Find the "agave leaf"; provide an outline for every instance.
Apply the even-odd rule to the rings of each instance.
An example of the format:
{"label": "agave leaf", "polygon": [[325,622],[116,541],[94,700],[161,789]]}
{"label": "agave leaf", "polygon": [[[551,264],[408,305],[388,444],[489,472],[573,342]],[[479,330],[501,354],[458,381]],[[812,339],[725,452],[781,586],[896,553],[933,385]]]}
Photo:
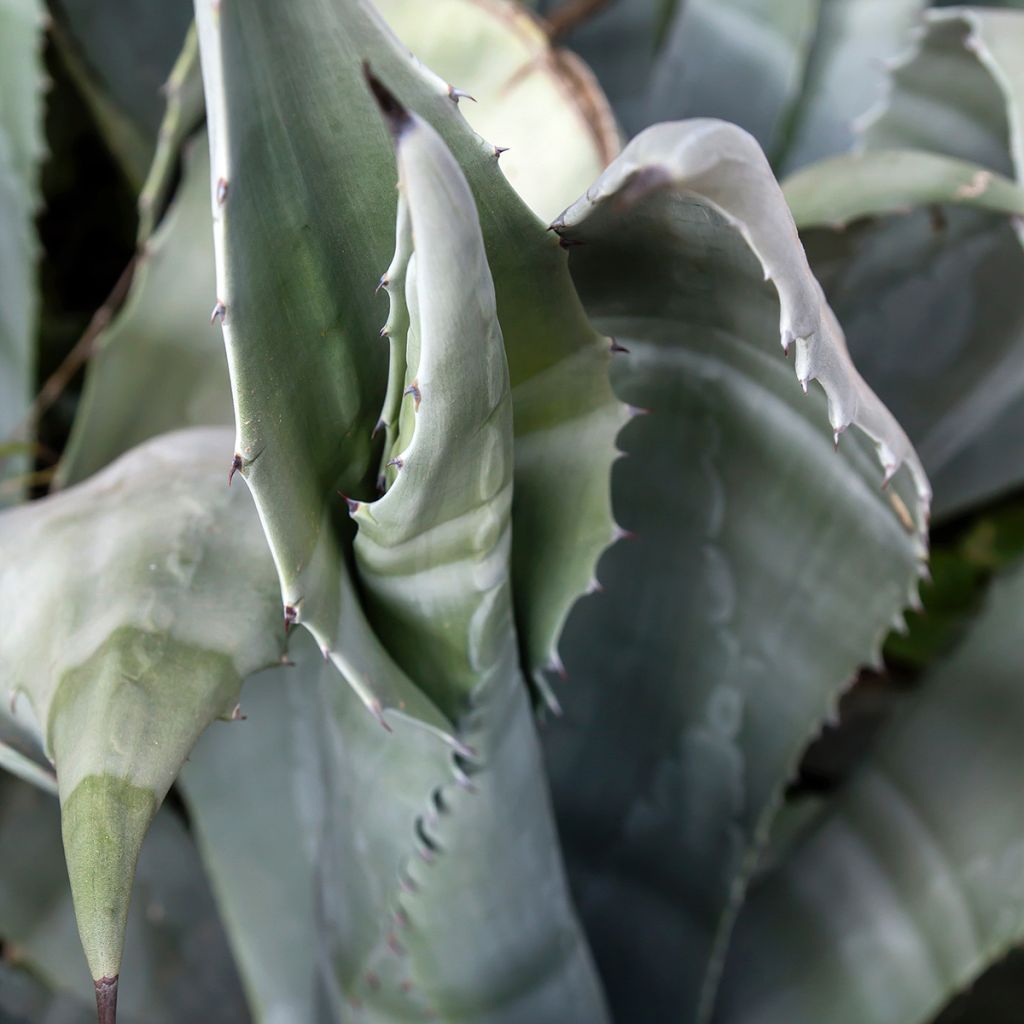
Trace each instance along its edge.
{"label": "agave leaf", "polygon": [[396,477],[385,494],[373,502],[354,505],[352,515],[357,524],[356,561],[378,629],[399,664],[455,719],[464,710],[470,694],[499,677],[517,677],[518,667],[509,578],[513,460],[512,406],[508,372],[493,286],[472,194],[451,154],[432,127],[400,107],[380,83],[375,83],[395,137],[399,177],[399,252],[414,240],[402,281],[409,323],[403,404],[395,446]]}
{"label": "agave leaf", "polygon": [[165,0],[156,4],[143,0],[123,0],[116,4],[98,4],[90,0],[64,0],[54,4],[51,31],[61,55],[92,112],[110,150],[118,160],[130,184],[141,189],[153,156],[164,111],[163,87],[185,40],[191,18],[191,8],[187,0]]}
{"label": "agave leaf", "polygon": [[[315,687],[319,659],[307,648],[296,651],[298,681],[258,680],[264,695],[249,706],[254,717],[267,708],[237,763],[227,748],[201,749],[185,772],[185,788],[259,1017],[317,1006],[324,1019],[393,1022],[434,1018],[487,1022],[555,1019],[590,1023],[606,1019],[600,990],[568,898],[525,687],[519,674],[509,592],[508,540],[511,431],[508,380],[480,233],[470,193],[454,161],[431,128],[405,113],[378,84],[380,95],[396,119],[403,188],[402,210],[417,238],[415,256],[404,251],[410,235],[399,229],[399,264],[409,262],[410,368],[422,389],[405,397],[414,419],[398,437],[405,460],[385,497],[352,510],[360,531],[355,548],[368,590],[389,600],[380,615],[385,631],[392,616],[403,615],[410,638],[400,652],[425,686],[476,681],[468,714],[466,694],[452,686],[464,745],[460,755],[402,715],[388,721],[393,733],[380,730],[352,691],[327,676]],[[401,556],[407,549],[436,559],[440,516],[453,516],[446,529],[458,537],[479,532],[483,549],[390,593],[378,560],[393,539]],[[261,834],[263,792],[312,844],[272,843],[267,863],[253,861],[251,836]],[[462,505],[467,492],[458,482],[466,472],[499,486],[493,527]],[[263,934],[280,898],[287,900],[292,936]],[[463,309],[464,284],[450,270],[455,257],[483,303]],[[264,892],[263,871],[286,880],[278,894]],[[451,596],[463,592],[476,611],[470,623]],[[287,775],[263,785],[283,754]],[[448,649],[436,645],[439,623],[453,637]],[[302,961],[315,934],[315,963]],[[462,442],[459,459],[449,459],[454,442]],[[387,280],[397,304],[395,274]],[[461,899],[467,887],[480,897]]]}
{"label": "agave leaf", "polygon": [[1024,823],[1015,798],[1024,764],[1019,737],[1024,707],[1020,638],[1024,575],[1018,567],[993,584],[986,606],[963,645],[925,677],[913,706],[880,737],[868,761],[786,861],[757,882],[740,923],[723,987],[718,1021],[798,1024],[826,1019],[837,1024],[926,1024],[954,994],[1024,938],[1024,902],[1020,869]]}
{"label": "agave leaf", "polygon": [[[364,60],[447,139],[475,191],[495,282],[511,377],[517,442],[514,573],[524,659],[531,668],[547,662],[570,604],[589,582],[597,556],[613,536],[607,482],[614,434],[623,416],[607,382],[607,346],[584,320],[557,245],[511,190],[498,169],[494,151],[467,128],[447,85],[410,60],[364,0],[339,0],[314,8],[263,2],[245,10],[200,0],[197,17],[211,131],[213,193],[219,300],[235,396],[238,469],[253,490],[280,574],[284,602],[334,657],[341,648],[339,604],[348,604],[343,531],[335,523],[341,492],[359,499],[373,492],[378,455],[370,436],[385,399],[387,347],[376,339],[384,312],[373,292],[377,276],[388,263],[395,209],[390,145],[361,76]],[[374,680],[389,676],[348,664],[347,673],[360,677],[369,700],[413,710],[410,692],[391,699],[374,691]]]}
{"label": "agave leaf", "polygon": [[[42,104],[44,78],[42,62],[43,12],[37,0],[5,0],[0,6],[0,438],[7,440],[20,428],[34,390],[37,305],[36,265],[39,250],[33,221],[39,202],[38,166],[43,153]],[[3,452],[0,463],[0,508],[20,496],[24,488],[10,478],[26,472],[27,460]]]}
{"label": "agave leaf", "polygon": [[803,85],[804,71],[814,40],[822,0],[688,0],[681,15],[674,19],[652,75],[649,121],[664,121],[696,116],[714,117],[736,123],[751,133],[769,154],[777,148],[791,108]]}
{"label": "agave leaf", "polygon": [[[247,682],[242,694],[243,721],[209,730],[199,741],[183,769],[179,782],[201,854],[238,964],[254,1020],[267,1023],[317,1021],[317,979],[321,967],[315,955],[318,913],[325,905],[317,898],[318,874],[316,858],[324,813],[335,813],[324,801],[325,783],[318,750],[317,717],[324,712],[318,696],[319,679],[325,672],[322,656],[309,635],[299,634],[288,652],[296,664],[259,673]],[[354,705],[353,715],[364,720],[366,711]]]}
{"label": "agave leaf", "polygon": [[432,70],[471,94],[474,101],[461,108],[471,128],[508,151],[501,156],[500,166],[510,183],[538,216],[547,221],[574,199],[619,151],[618,133],[608,103],[588,68],[567,51],[553,50],[539,20],[510,0],[439,0],[428,7],[411,0],[377,0],[376,7],[394,30]]}
{"label": "agave leaf", "polygon": [[[851,367],[840,332],[806,263],[783,197],[756,142],[740,129],[719,122],[697,121],[651,128],[632,142],[585,196],[555,226],[571,241],[570,268],[590,316],[629,350],[616,358],[615,388],[641,414],[619,439],[630,457],[615,468],[614,501],[617,518],[635,537],[614,547],[599,566],[603,592],[581,602],[569,620],[562,648],[570,683],[557,691],[566,713],[544,736],[573,889],[616,1014],[624,1020],[691,1021],[706,1018],[734,913],[785,786],[805,746],[861,664],[878,658],[881,640],[916,589],[927,519],[927,483],[903,433]],[[797,348],[796,377],[823,383],[805,397],[778,347],[779,337]],[[888,466],[906,463],[885,491],[866,436],[872,437]],[[830,425],[859,424],[834,452]]]}
{"label": "agave leaf", "polygon": [[[407,215],[413,247],[404,281],[410,328],[405,364],[408,387],[397,440],[399,472],[384,496],[354,509],[356,562],[377,620],[398,661],[459,723],[463,732],[463,764],[438,765],[436,752],[424,751],[427,766],[410,792],[423,794],[423,781],[432,782],[430,816],[416,818],[420,859],[405,866],[412,892],[392,895],[408,965],[396,961],[395,942],[380,941],[363,955],[383,986],[401,989],[402,971],[414,982],[407,1004],[419,1014],[485,1021],[605,1019],[603,997],[567,893],[537,739],[520,670],[512,605],[510,564],[513,439],[510,384],[493,288],[472,193],[454,158],[432,126],[404,109],[380,81],[369,80],[394,137],[399,173],[400,221]],[[360,1001],[377,1006],[395,995],[374,996],[375,986],[364,974]],[[477,895],[451,918],[456,893],[465,885]],[[504,927],[491,933],[490,923],[500,915]],[[504,904],[508,892],[518,894],[513,908]]]}
{"label": "agave leaf", "polygon": [[1018,13],[964,9],[930,12],[914,48],[893,68],[889,93],[864,130],[864,143],[870,148],[915,147],[971,161],[1008,176],[1022,164],[1019,98],[1024,92],[1024,85],[1017,76],[1014,53],[1021,33],[1022,16]]}
{"label": "agave leaf", "polygon": [[854,143],[857,118],[867,114],[883,98],[886,88],[885,64],[900,55],[909,44],[913,27],[921,19],[928,0],[828,0],[821,4],[814,45],[805,69],[800,100],[791,112],[787,135],[773,161],[782,173],[788,173],[814,161],[848,151]]}
{"label": "agave leaf", "polygon": [[[163,1024],[211,1016],[240,1024],[246,1019],[244,1001],[231,958],[194,846],[175,814],[166,809],[157,815],[140,857],[132,909],[129,915],[125,979],[120,995],[121,1020],[130,1024],[147,1021]],[[0,937],[5,943],[6,958],[27,970],[57,997],[57,1005],[75,1019],[96,1020],[91,985],[78,941],[66,867],[62,854],[58,802],[10,778],[0,776],[0,849],[4,870],[0,883]],[[43,1022],[51,1019],[41,1015],[13,1018]],[[10,995],[6,981],[0,981],[3,997]]]}
{"label": "agave leaf", "polygon": [[209,157],[204,138],[197,138],[186,151],[181,184],[159,228],[138,253],[129,296],[109,327],[98,336],[83,395],[57,477],[58,485],[74,484],[92,475],[125,451],[168,430],[186,426],[229,425],[232,421],[227,365],[222,348],[209,323],[209,293],[214,274],[213,252],[209,237]]}
{"label": "agave leaf", "polygon": [[888,149],[870,150],[817,163],[787,178],[782,188],[799,229],[823,226],[840,229],[861,218],[907,213],[911,208],[935,204],[951,204],[976,207],[1007,214],[1024,214],[1024,186],[977,164],[922,150]]}
{"label": "agave leaf", "polygon": [[56,767],[65,849],[82,941],[99,993],[116,984],[135,860],[151,819],[199,734],[213,718],[232,714],[243,677],[280,659],[283,639],[273,570],[253,508],[244,492],[227,489],[217,452],[226,439],[222,430],[201,430],[164,436],[132,451],[89,482],[32,505],[6,512],[0,521],[0,555],[6,570],[0,582],[0,611],[9,628],[0,656],[0,669],[16,711],[25,703],[38,727],[38,737]]}
{"label": "agave leaf", "polygon": [[907,46],[911,28],[926,6],[926,0],[779,0],[690,0],[677,16],[656,64],[646,123],[675,117],[712,116],[732,121],[754,134],[776,165],[788,171],[818,159],[847,151],[854,141],[854,121],[879,101],[885,90],[884,64]]}
{"label": "agave leaf", "polygon": [[[1013,154],[1018,148],[1020,92],[1013,84],[1013,67],[998,48],[1024,40],[1024,14],[1009,12],[933,12],[916,49],[894,73],[890,103],[864,132],[868,151],[863,157],[812,168],[787,183],[787,194],[794,200],[812,261],[847,332],[858,365],[914,438],[936,487],[936,512],[947,516],[1009,489],[1024,478],[1020,453],[1003,441],[1024,427],[1024,380],[1019,353],[1024,331],[1017,284],[1024,267],[1017,226],[1005,215],[1019,212],[1019,192],[1009,193],[1001,173],[1022,177]],[[911,215],[859,221],[843,234],[809,228],[859,216],[883,214],[904,198],[914,206]],[[894,176],[887,186],[873,178],[854,185],[848,176],[861,170],[861,161],[881,170],[888,162]],[[969,181],[955,182],[966,166],[953,175],[950,158],[976,164]],[[926,148],[914,158],[885,147],[911,144]],[[909,339],[904,345],[877,345],[879,335]],[[948,206],[984,206],[1003,211],[1002,215]]]}
{"label": "agave leaf", "polygon": [[[294,644],[295,667],[262,674],[247,682],[242,701],[247,720],[201,740],[183,773],[184,793],[257,1020],[360,1020],[378,1023],[428,1019],[431,1012],[465,1021],[578,1020],[583,1024],[603,1020],[578,934],[566,930],[556,954],[545,931],[564,910],[564,896],[553,883],[561,869],[550,862],[555,838],[534,824],[549,815],[544,790],[528,792],[514,767],[529,768],[534,787],[539,784],[528,711],[522,702],[500,757],[501,774],[490,768],[472,775],[473,793],[454,785],[450,752],[428,733],[396,718],[392,735],[378,728],[352,692],[336,685],[313,643],[300,636]],[[522,876],[540,861],[546,904],[532,895],[537,879]],[[581,988],[567,1011],[562,1001],[574,978]],[[463,976],[452,977],[452,965],[462,965]],[[514,935],[519,954],[510,958]]]}

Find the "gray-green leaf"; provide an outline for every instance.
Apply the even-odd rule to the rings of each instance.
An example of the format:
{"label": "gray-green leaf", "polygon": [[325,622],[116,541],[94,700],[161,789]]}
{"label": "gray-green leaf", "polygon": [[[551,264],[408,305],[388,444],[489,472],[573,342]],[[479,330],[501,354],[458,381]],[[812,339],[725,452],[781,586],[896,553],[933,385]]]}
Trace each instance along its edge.
{"label": "gray-green leaf", "polygon": [[786,860],[757,883],[739,923],[716,1019],[725,1024],[916,1024],[928,1022],[951,997],[1024,938],[1024,822],[1018,797],[1024,761],[1020,736],[1024,713],[1020,635],[1024,602],[1024,572],[1016,568],[994,584],[985,609],[960,648],[925,677],[913,706],[880,737],[868,761]]}

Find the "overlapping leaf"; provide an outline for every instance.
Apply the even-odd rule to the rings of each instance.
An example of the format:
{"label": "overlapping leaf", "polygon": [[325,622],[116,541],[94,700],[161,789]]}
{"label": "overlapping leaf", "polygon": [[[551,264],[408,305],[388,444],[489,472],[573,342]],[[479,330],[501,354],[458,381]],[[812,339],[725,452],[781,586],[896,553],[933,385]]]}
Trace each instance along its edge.
{"label": "overlapping leaf", "polygon": [[[1015,82],[1014,41],[1024,39],[1024,13],[965,10],[932,13],[916,50],[894,73],[890,102],[865,132],[866,154],[808,169],[786,184],[813,263],[842,322],[859,365],[914,438],[935,485],[939,514],[952,514],[1012,487],[1024,478],[1019,452],[1003,442],[1024,424],[1024,327],[1017,283],[1024,266],[1018,231],[1011,217],[1020,211],[1020,82]],[[903,202],[914,212],[871,221],[863,218],[839,235],[832,227],[852,217],[890,213]],[[1004,175],[1016,177],[1019,187],[1010,190]],[[904,151],[909,144],[922,148],[916,155]],[[906,341],[879,345],[879,337]]]}
{"label": "overlapping leaf", "polygon": [[1024,760],[1019,739],[1024,711],[1023,666],[1019,641],[1024,593],[1024,575],[1017,567],[992,587],[986,608],[957,652],[927,675],[913,706],[881,736],[868,761],[785,861],[757,883],[740,921],[716,1020],[749,1024],[809,1024],[825,1019],[840,1024],[926,1024],[952,996],[1024,938],[1024,892],[1021,887],[1024,826],[1017,797]]}
{"label": "overlapping leaf", "polygon": [[[605,592],[584,600],[571,616],[562,649],[570,681],[559,692],[566,718],[548,729],[546,747],[571,879],[615,1012],[623,1019],[690,1021],[706,1018],[734,913],[782,792],[804,746],[862,663],[877,659],[881,640],[916,589],[927,519],[928,485],[904,434],[849,364],[842,335],[805,260],[790,214],[762,153],[750,135],[720,122],[692,121],[643,132],[556,227],[570,243],[570,269],[590,316],[629,351],[617,357],[615,387],[642,414],[620,439],[630,457],[615,469],[615,514],[634,539],[618,544],[602,561],[599,578]],[[805,396],[778,347],[779,338],[795,352],[796,378],[822,383]],[[873,438],[889,474],[905,459],[886,492],[866,436]],[[833,451],[833,435],[852,422],[866,432],[850,431]]]}
{"label": "overlapping leaf", "polygon": [[283,639],[275,576],[254,508],[243,490],[227,488],[218,452],[225,442],[224,431],[201,430],[164,436],[132,451],[89,481],[49,499],[6,512],[0,520],[0,610],[7,625],[0,669],[14,712],[35,724],[37,738],[56,767],[65,848],[79,927],[92,974],[105,998],[115,991],[135,861],[152,817],[199,734],[214,717],[231,715],[244,676],[281,658]]}
{"label": "overlapping leaf", "polygon": [[[602,1021],[603,997],[567,893],[527,690],[520,672],[510,587],[510,537],[513,460],[510,386],[494,296],[473,199],[456,163],[432,127],[402,109],[382,84],[373,83],[396,137],[402,194],[397,247],[406,272],[387,279],[394,305],[408,307],[405,398],[395,442],[399,465],[387,492],[374,502],[353,504],[356,561],[377,627],[403,669],[455,720],[461,742],[458,754],[401,715],[388,721],[394,732],[381,731],[350,690],[326,679],[320,695],[325,713],[295,717],[294,725],[321,737],[320,784],[302,784],[315,852],[276,850],[301,909],[303,888],[314,874],[319,978],[311,979],[291,957],[272,966],[292,1007],[322,996],[329,1019],[389,1022],[443,1018],[503,1024],[526,1020]],[[207,854],[221,864],[233,830],[212,823],[218,783],[190,773],[187,786],[198,802]],[[296,754],[302,741],[289,743],[291,766],[303,780],[318,770]],[[243,906],[244,878],[220,881],[234,908]],[[276,943],[243,941],[247,961],[256,965]],[[270,1005],[274,994],[263,989],[260,1005]]]}
{"label": "overlapping leaf", "polygon": [[[159,813],[142,850],[128,924],[124,982],[120,994],[120,1019],[127,1024],[176,1024],[183,1019],[215,1019],[240,1024],[248,1018],[237,975],[192,842],[172,810]],[[4,868],[0,881],[0,938],[5,944],[5,959],[24,970],[55,995],[47,1017],[34,1001],[43,997],[26,992],[21,998],[31,1001],[21,1017],[7,1001],[20,987],[14,979],[0,979],[0,1019],[67,1024],[95,1021],[92,987],[78,941],[66,867],[62,855],[58,804],[52,798],[10,778],[0,776],[0,855]]]}
{"label": "overlapping leaf", "polygon": [[[587,587],[597,555],[612,538],[607,480],[612,438],[622,418],[607,381],[607,347],[582,316],[557,245],[512,192],[498,169],[493,147],[471,134],[447,85],[411,62],[363,0],[337,0],[316,10],[268,3],[245,9],[202,2],[197,7],[213,158],[212,180],[219,290],[217,314],[223,321],[236,403],[237,463],[253,490],[278,566],[287,614],[308,626],[334,659],[344,647],[340,632],[350,600],[338,516],[339,492],[362,499],[373,492],[378,455],[370,436],[384,400],[387,347],[376,340],[384,311],[373,293],[377,275],[387,263],[395,205],[386,132],[377,125],[360,71],[366,59],[402,99],[441,130],[474,188],[495,283],[513,390],[516,442],[513,572],[525,662],[533,669],[547,661],[572,600]],[[374,693],[375,681],[387,673],[349,662],[341,668],[374,701],[415,714],[411,696]]]}
{"label": "overlapping leaf", "polygon": [[649,119],[663,121],[696,116],[714,117],[733,122],[749,131],[769,154],[781,147],[790,110],[799,98],[822,4],[819,0],[688,0],[673,22],[652,75]]}

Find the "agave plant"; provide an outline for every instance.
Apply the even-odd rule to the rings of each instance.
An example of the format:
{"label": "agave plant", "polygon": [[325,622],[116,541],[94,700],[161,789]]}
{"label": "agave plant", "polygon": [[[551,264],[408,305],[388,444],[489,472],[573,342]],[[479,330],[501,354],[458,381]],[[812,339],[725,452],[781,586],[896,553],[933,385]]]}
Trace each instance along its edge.
{"label": "agave plant", "polygon": [[[87,963],[100,1021],[156,1021],[808,1024],[924,1024],[1024,937],[1020,628],[1023,450],[1011,433],[1024,414],[1024,303],[1020,297],[1024,13],[853,0],[707,0],[518,6],[504,0],[197,1],[189,6],[59,4],[46,20],[36,0],[4,0],[0,77],[4,432],[0,671],[9,697],[0,710],[0,893],[0,1010],[14,1021],[86,1020]],[[109,299],[33,401],[54,327],[53,244],[36,260],[43,159],[44,45],[58,92],[75,96],[138,203],[136,252]],[[868,691],[900,707],[828,786],[807,792],[813,764],[851,735]],[[916,613],[927,556],[935,483],[934,579]],[[80,399],[67,381],[89,360]]]}

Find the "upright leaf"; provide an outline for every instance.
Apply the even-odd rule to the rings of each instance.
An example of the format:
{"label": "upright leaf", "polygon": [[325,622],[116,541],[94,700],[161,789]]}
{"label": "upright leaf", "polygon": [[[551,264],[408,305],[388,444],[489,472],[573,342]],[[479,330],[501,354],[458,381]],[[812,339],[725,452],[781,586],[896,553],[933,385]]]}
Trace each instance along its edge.
{"label": "upright leaf", "polygon": [[[215,311],[223,322],[236,407],[236,462],[253,490],[279,571],[288,616],[306,624],[334,659],[341,649],[342,609],[354,604],[346,578],[344,530],[335,523],[341,492],[360,499],[373,492],[378,455],[370,436],[384,402],[387,347],[375,340],[384,314],[373,287],[388,258],[395,206],[389,144],[360,76],[365,59],[409,105],[439,128],[470,180],[481,214],[509,362],[517,437],[513,569],[524,660],[532,670],[550,660],[558,632],[574,598],[587,587],[597,556],[613,536],[607,482],[613,436],[623,417],[607,382],[607,346],[584,320],[555,241],[514,195],[498,169],[493,149],[468,130],[457,109],[458,93],[409,59],[364,0],[336,0],[314,7],[261,2],[244,8],[199,0],[197,14],[211,132],[213,197],[219,297]],[[414,712],[409,691],[391,698],[373,691],[373,681],[388,675],[351,662],[341,667],[373,701]]]}
{"label": "upright leaf", "polygon": [[[209,730],[199,741],[183,769],[180,782],[198,844],[244,984],[253,1018],[260,1023],[318,1020],[318,978],[323,966],[316,954],[319,922],[328,903],[321,896],[317,858],[326,814],[343,816],[346,808],[329,806],[323,795],[327,785],[318,748],[317,719],[325,710],[318,693],[324,662],[311,637],[298,636],[288,652],[296,664],[259,673],[247,682],[241,697],[244,720]],[[365,720],[365,711],[353,700],[353,714]],[[371,721],[374,734],[381,732]]]}
{"label": "upright leaf", "polygon": [[[590,316],[628,350],[617,357],[615,388],[641,414],[620,439],[629,457],[614,472],[616,517],[635,537],[614,547],[599,566],[602,592],[581,602],[570,619],[562,646],[569,682],[558,690],[566,714],[544,737],[571,880],[617,1016],[655,1022],[706,1019],[731,923],[782,793],[805,745],[863,662],[878,659],[880,642],[916,589],[927,521],[928,485],[903,432],[853,369],[837,324],[807,266],[790,214],[759,147],[745,132],[719,122],[694,121],[648,129],[555,225],[570,243],[570,268]],[[823,384],[805,397],[777,348],[779,337],[795,354],[796,377]],[[866,437],[872,438],[889,476],[906,461],[885,492]],[[849,422],[860,426],[833,451],[833,439]]]}
{"label": "upright leaf", "polygon": [[908,713],[888,728],[857,775],[786,860],[757,883],[739,925],[716,1021],[805,1024],[826,1019],[837,1024],[927,1024],[949,999],[1024,938],[1024,895],[1021,866],[1024,819],[1017,796],[1024,762],[1019,736],[1024,716],[1023,664],[1019,641],[1024,603],[1024,576],[1019,567],[994,584],[986,608],[961,647],[922,681],[921,690]]}
{"label": "upright leaf", "polygon": [[[603,1021],[603,996],[568,897],[538,744],[520,669],[512,604],[510,567],[513,436],[509,377],[482,235],[471,192],[455,160],[433,128],[404,109],[380,81],[369,79],[394,136],[399,172],[400,218],[408,214],[413,247],[404,281],[410,323],[406,360],[406,404],[397,439],[397,477],[382,497],[353,508],[356,562],[381,630],[399,662],[461,726],[465,747],[461,764],[437,765],[437,755],[422,751],[434,771],[417,773],[430,787],[431,816],[415,820],[420,859],[406,858],[407,892],[392,895],[402,937],[366,950],[364,963],[380,981],[381,996],[370,978],[360,1000],[379,1006],[402,991],[403,974],[412,981],[405,1013],[488,1022],[549,1019]],[[476,895],[452,912],[463,885]],[[339,967],[344,975],[350,962],[342,947]],[[498,915],[503,927],[490,929]]]}
{"label": "upright leaf", "polygon": [[221,430],[201,430],[164,436],[129,453],[83,485],[0,516],[0,612],[8,629],[0,655],[0,672],[15,708],[26,702],[38,727],[39,738],[56,766],[64,842],[79,928],[102,1012],[112,1019],[131,884],[140,845],[156,810],[199,734],[214,717],[232,715],[243,677],[280,659],[283,642],[274,575],[254,510],[245,492],[227,488],[217,449],[226,442]]}
{"label": "upright leaf", "polygon": [[[267,896],[252,899],[257,866],[239,838],[258,826],[254,813],[233,825],[217,815],[231,797],[216,764],[197,759],[186,774],[186,786],[214,869],[261,1014],[273,1006],[307,1007],[322,997],[325,1019],[389,1022],[441,1019],[511,1024],[523,1020],[604,1021],[603,999],[566,892],[536,736],[519,667],[510,595],[509,540],[513,461],[510,387],[480,227],[467,184],[438,135],[373,81],[396,135],[402,190],[396,258],[385,279],[393,300],[391,323],[409,320],[397,349],[407,386],[394,440],[400,465],[385,495],[373,502],[349,504],[359,530],[354,552],[376,621],[404,669],[456,719],[464,745],[458,755],[403,717],[394,717],[389,734],[377,727],[350,690],[324,680],[311,715],[308,689],[276,692],[277,720],[253,735],[246,756],[257,772],[232,772],[237,795],[259,785],[270,763],[266,750],[283,751],[287,778],[268,787],[288,820],[303,822],[312,845],[273,844],[270,870],[284,878],[300,933],[316,932],[316,964],[283,953],[278,936],[258,937]],[[317,661],[300,652],[297,673],[316,675]],[[320,737],[320,761],[311,759],[309,735]]]}

